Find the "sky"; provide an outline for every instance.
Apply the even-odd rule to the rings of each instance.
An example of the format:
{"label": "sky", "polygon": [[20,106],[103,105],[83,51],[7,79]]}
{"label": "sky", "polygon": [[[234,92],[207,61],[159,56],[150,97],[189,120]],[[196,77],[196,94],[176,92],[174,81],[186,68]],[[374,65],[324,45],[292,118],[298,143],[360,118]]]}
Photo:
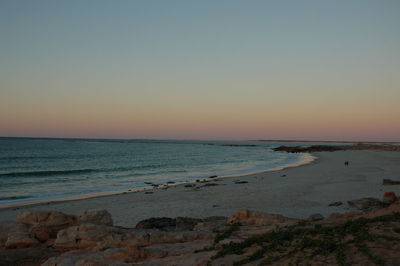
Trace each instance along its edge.
{"label": "sky", "polygon": [[400,0],[341,0],[267,1],[205,0],[199,1],[181,0],[137,1],[67,0],[0,0],[0,136],[116,138],[197,139],[288,139],[323,140],[400,141]]}

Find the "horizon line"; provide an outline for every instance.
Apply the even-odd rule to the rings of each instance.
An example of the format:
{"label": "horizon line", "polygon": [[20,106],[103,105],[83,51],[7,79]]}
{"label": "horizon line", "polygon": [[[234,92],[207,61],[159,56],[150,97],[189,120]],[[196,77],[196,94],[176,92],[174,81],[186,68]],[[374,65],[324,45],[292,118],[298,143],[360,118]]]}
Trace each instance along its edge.
{"label": "horizon line", "polygon": [[300,140],[292,139],[234,139],[236,140],[230,139],[183,139],[175,138],[177,139],[171,138],[167,139],[159,138],[111,138],[89,137],[40,137],[18,136],[0,136],[0,139],[8,138],[21,139],[47,139],[51,140],[51,139],[55,140],[59,139],[59,140],[63,139],[74,140],[145,140],[150,141],[148,140],[167,141],[228,141],[241,142],[239,141],[247,142],[251,141],[258,142],[306,142],[314,143],[312,142],[329,143],[366,143],[371,144],[375,143],[380,144],[400,144],[400,141],[372,141],[350,140],[310,140],[298,139]]}

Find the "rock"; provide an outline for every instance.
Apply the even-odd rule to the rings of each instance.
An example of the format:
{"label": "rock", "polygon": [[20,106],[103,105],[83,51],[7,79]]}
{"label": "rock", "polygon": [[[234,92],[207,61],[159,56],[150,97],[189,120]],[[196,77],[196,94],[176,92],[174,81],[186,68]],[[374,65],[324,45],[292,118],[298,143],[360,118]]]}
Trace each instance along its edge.
{"label": "rock", "polygon": [[191,187],[195,187],[197,185],[193,184],[187,184],[183,186],[187,188]]}
{"label": "rock", "polygon": [[389,205],[393,203],[397,200],[397,197],[395,193],[393,192],[385,192],[383,196],[383,198],[382,202],[387,205]]}
{"label": "rock", "polygon": [[209,177],[210,179],[218,177],[216,176],[218,175],[213,175]]}
{"label": "rock", "polygon": [[275,223],[283,223],[292,220],[284,216],[277,214],[269,214],[257,211],[242,210],[235,213],[235,214],[228,218],[228,222],[229,224],[233,224],[238,223],[242,225],[269,225]]}
{"label": "rock", "polygon": [[73,225],[77,224],[78,217],[72,215],[68,215],[61,212],[55,211],[40,211],[36,212],[28,211],[24,211],[24,212],[17,214],[17,221],[30,226],[29,231],[35,235],[37,239],[41,241],[45,241],[50,238],[55,238],[58,231],[66,228]]}
{"label": "rock", "polygon": [[383,207],[383,203],[378,199],[368,197],[370,198],[363,198],[355,200],[348,201],[348,204],[361,210],[366,211],[376,208],[380,208]]}
{"label": "rock", "polygon": [[0,245],[4,245],[8,238],[8,234],[15,232],[27,232],[29,227],[23,224],[12,221],[1,221],[0,224]]}
{"label": "rock", "polygon": [[168,229],[175,228],[176,226],[176,220],[172,218],[164,217],[158,217],[156,218],[152,218],[146,219],[141,221],[136,224],[135,228],[140,229]]}
{"label": "rock", "polygon": [[39,247],[28,247],[30,248],[7,249],[0,249],[0,265],[6,266],[10,265],[16,265],[14,266],[20,265],[31,266],[40,265],[50,258],[59,255],[60,251],[51,248]]}
{"label": "rock", "polygon": [[396,180],[387,179],[383,179],[383,185],[399,185],[400,183],[400,181]]}
{"label": "rock", "polygon": [[103,209],[94,209],[92,210],[85,210],[81,216],[79,218],[79,223],[88,223],[101,225],[105,225],[112,226],[113,222],[111,214],[107,211]]}
{"label": "rock", "polygon": [[194,226],[203,221],[202,219],[191,218],[187,217],[178,217],[174,220],[176,220],[176,230],[193,230]]}
{"label": "rock", "polygon": [[327,219],[331,221],[329,222],[341,222],[344,220],[348,220],[352,219],[359,218],[363,215],[363,213],[358,211],[350,211],[352,212],[340,213],[333,213],[328,216]]}
{"label": "rock", "polygon": [[335,202],[331,203],[327,206],[339,206],[343,204],[341,201],[337,201]]}
{"label": "rock", "polygon": [[76,223],[77,217],[73,215],[68,215],[61,212],[55,211],[40,211],[36,212],[28,211],[24,211],[24,212],[17,214],[17,221],[25,224],[32,225],[41,224],[50,227],[69,226]]}
{"label": "rock", "polygon": [[128,230],[104,225],[86,224],[81,224],[78,226],[73,226],[62,230],[58,232],[57,237],[54,243],[54,247],[59,248],[82,248],[93,247],[99,244],[106,241],[110,243],[114,241],[120,241],[122,235],[128,232]]}
{"label": "rock", "polygon": [[312,220],[320,220],[324,219],[324,216],[318,213],[314,214],[313,214],[309,216],[309,219]]}
{"label": "rock", "polygon": [[214,232],[215,230],[216,229],[222,226],[226,225],[227,221],[228,218],[223,216],[214,216],[210,217],[204,218],[202,222],[196,224],[194,228],[192,229],[195,231],[201,231]]}
{"label": "rock", "polygon": [[247,181],[236,181],[233,183],[238,184],[244,184],[249,182]]}
{"label": "rock", "polygon": [[140,221],[136,226],[135,228],[140,229],[157,229],[167,231],[176,230],[180,231],[185,230],[193,230],[194,227],[197,223],[202,222],[202,219],[191,218],[185,217],[170,218],[166,217],[163,217],[159,218],[152,218]]}
{"label": "rock", "polygon": [[34,239],[34,235],[28,232],[12,232],[14,233],[9,233],[8,238],[5,244],[6,249],[7,248],[19,248],[36,247],[40,245],[40,243],[35,237]]}

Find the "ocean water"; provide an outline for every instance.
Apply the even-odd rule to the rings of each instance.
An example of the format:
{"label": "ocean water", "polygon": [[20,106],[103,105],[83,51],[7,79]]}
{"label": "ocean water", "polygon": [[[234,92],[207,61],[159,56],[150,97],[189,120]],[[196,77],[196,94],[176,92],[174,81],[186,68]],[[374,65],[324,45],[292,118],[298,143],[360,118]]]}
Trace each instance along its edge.
{"label": "ocean water", "polygon": [[297,163],[303,159],[304,155],[280,152],[275,152],[271,149],[283,143],[257,142],[190,141],[129,140],[69,139],[0,138],[0,204],[6,203],[44,199],[53,199],[89,193],[131,189],[149,186],[144,182],[158,184],[170,182],[190,181],[215,175],[220,176],[233,175],[265,170]]}

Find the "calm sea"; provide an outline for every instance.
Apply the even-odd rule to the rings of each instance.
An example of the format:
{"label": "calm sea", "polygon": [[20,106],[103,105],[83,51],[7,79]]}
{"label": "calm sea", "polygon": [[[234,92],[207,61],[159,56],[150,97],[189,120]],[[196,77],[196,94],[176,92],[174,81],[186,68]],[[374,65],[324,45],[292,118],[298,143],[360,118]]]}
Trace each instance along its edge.
{"label": "calm sea", "polygon": [[0,138],[0,203],[6,203],[42,199],[52,199],[88,193],[96,192],[131,189],[148,186],[145,182],[160,184],[168,182],[187,181],[215,175],[219,176],[232,175],[265,170],[299,162],[302,158],[302,154],[292,154],[281,152],[275,152],[270,149],[283,143],[251,142],[193,141],[126,140],[69,139]]}

